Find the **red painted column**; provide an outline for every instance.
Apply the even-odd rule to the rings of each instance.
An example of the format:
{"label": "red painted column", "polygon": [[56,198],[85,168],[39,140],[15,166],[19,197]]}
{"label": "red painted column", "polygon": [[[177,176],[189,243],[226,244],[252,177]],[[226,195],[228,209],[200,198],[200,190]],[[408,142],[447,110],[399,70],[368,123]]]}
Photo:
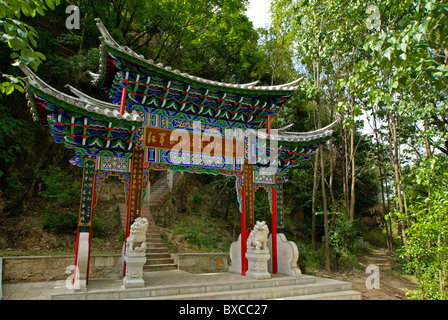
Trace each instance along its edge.
{"label": "red painted column", "polygon": [[247,242],[248,236],[250,231],[248,232],[245,231],[245,203],[244,188],[244,184],[242,187],[242,201],[241,222],[241,269],[242,267],[241,274],[243,276],[245,276],[248,269],[248,263],[247,259],[245,255],[247,251]]}
{"label": "red painted column", "polygon": [[[272,212],[271,219],[271,225],[272,245],[272,272],[273,274],[277,274],[278,267],[277,254],[277,212],[276,189],[275,185],[276,177],[274,174],[274,185],[272,189],[272,200],[271,207],[272,205],[271,212]],[[267,117],[267,132],[270,136],[271,132],[271,118],[269,114]]]}
{"label": "red painted column", "polygon": [[120,108],[120,114],[123,115],[124,115],[125,108],[126,104],[127,88],[126,86],[123,86],[122,91],[121,101]]}
{"label": "red painted column", "polygon": [[96,162],[96,158],[90,158],[86,157],[84,160],[84,164],[82,185],[78,223],[75,257],[73,280],[73,284],[76,289],[81,289],[86,287],[88,283],[90,257],[90,253],[92,233],[92,225],[96,196],[96,185],[97,177],[95,172]]}
{"label": "red painted column", "polygon": [[92,236],[93,222],[94,208],[96,204],[97,192],[96,188],[97,180],[98,179],[96,174],[95,173],[94,182],[93,198],[92,213],[92,217],[91,215],[92,222],[90,227],[89,244],[89,248],[87,270],[87,276],[86,283],[88,286],[89,276],[90,261],[91,255],[91,244]]}
{"label": "red painted column", "polygon": [[267,133],[270,134],[271,134],[271,117],[269,114],[267,117]]}
{"label": "red painted column", "polygon": [[[129,237],[130,233],[130,203],[131,193],[131,189],[132,175],[129,182],[129,188],[127,196],[126,207],[126,223],[125,240],[123,246],[123,254],[125,254],[126,250],[126,239]],[[123,270],[122,277],[124,278],[126,274],[126,261],[123,260]]]}
{"label": "red painted column", "polygon": [[[271,223],[272,245],[272,272],[273,274],[277,274],[278,269],[277,250],[277,208],[276,189],[275,185],[272,189],[272,210]],[[275,180],[275,175],[274,177],[274,182]]]}

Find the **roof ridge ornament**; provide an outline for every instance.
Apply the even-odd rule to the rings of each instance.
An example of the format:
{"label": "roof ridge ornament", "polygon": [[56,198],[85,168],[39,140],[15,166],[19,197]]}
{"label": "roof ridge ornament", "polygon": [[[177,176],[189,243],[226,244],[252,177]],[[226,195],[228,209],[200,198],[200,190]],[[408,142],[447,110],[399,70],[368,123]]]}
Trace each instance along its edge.
{"label": "roof ridge ornament", "polygon": [[114,39],[110,34],[107,29],[102,22],[100,18],[95,18],[96,24],[100,32],[104,38],[104,40],[108,41],[114,44],[115,46],[120,47],[120,46]]}

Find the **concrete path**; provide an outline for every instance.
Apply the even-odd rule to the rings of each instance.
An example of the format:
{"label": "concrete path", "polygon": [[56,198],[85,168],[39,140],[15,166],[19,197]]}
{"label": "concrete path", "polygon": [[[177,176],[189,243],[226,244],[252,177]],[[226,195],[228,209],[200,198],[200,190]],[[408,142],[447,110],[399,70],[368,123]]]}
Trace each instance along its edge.
{"label": "concrete path", "polygon": [[2,300],[51,300],[51,295],[55,286],[56,281],[50,281],[48,282],[19,283],[15,284],[7,284],[3,283],[2,287],[3,291],[3,295]]}
{"label": "concrete path", "polygon": [[[146,283],[150,284],[151,287],[156,287],[179,284],[191,284],[206,283],[211,281],[224,282],[237,278],[244,281],[245,277],[229,273],[194,274],[179,270],[177,271],[161,271],[144,273],[144,278]],[[3,283],[3,300],[51,300],[51,296],[55,288],[64,290],[64,288],[56,288],[66,282],[64,281],[50,281],[48,282],[36,282],[9,284]],[[89,282],[88,290],[94,290],[121,289],[121,280],[107,279],[94,279]]]}

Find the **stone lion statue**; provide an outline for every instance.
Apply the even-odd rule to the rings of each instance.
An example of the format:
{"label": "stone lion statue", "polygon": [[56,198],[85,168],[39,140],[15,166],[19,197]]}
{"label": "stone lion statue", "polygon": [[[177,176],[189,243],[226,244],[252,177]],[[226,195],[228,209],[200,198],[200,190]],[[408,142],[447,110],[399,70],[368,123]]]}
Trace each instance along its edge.
{"label": "stone lion statue", "polygon": [[126,241],[126,251],[129,252],[142,253],[146,251],[146,234],[148,227],[148,221],[146,218],[138,217],[131,226],[130,230],[130,234]]}
{"label": "stone lion statue", "polygon": [[267,246],[269,231],[268,226],[267,226],[265,221],[261,222],[257,221],[255,226],[253,230],[251,232],[248,238],[247,243],[247,247],[248,249],[252,249],[263,250],[267,248]]}

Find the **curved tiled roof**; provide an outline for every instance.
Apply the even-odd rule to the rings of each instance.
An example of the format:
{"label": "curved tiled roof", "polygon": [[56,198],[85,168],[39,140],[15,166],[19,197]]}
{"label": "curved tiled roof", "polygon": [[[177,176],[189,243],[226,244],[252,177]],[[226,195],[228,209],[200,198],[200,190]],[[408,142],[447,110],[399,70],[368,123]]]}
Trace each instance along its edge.
{"label": "curved tiled roof", "polygon": [[[57,90],[46,83],[42,80],[27,67],[20,64],[19,67],[24,72],[27,77],[25,79],[27,85],[35,88],[43,92],[78,108],[104,116],[115,119],[141,123],[143,120],[141,116],[136,112],[124,112],[122,116],[119,111],[119,107],[115,104],[103,102],[83,94],[79,91],[75,91],[80,95],[77,97],[71,96]],[[38,118],[38,113],[35,106],[30,106],[33,117],[36,121]],[[30,100],[30,90],[27,90],[27,99]]]}
{"label": "curved tiled roof", "polygon": [[[209,85],[221,88],[223,91],[231,89],[238,89],[256,92],[263,92],[282,91],[288,94],[292,94],[300,87],[296,85],[304,79],[304,76],[292,82],[286,84],[273,86],[257,86],[259,81],[245,84],[237,84],[221,82],[209,80],[185,73],[183,73],[178,70],[174,70],[169,66],[165,66],[161,63],[156,63],[151,59],[147,59],[142,55],[138,54],[127,46],[122,46],[117,43],[110,34],[100,19],[96,18],[96,24],[102,36],[100,38],[102,43],[99,49],[104,50],[105,46],[109,46],[129,56],[133,57],[142,63],[167,72],[172,75],[172,77],[181,79],[187,82],[195,82],[200,83],[205,86]],[[99,73],[91,73],[94,79],[94,84],[100,84],[104,79],[106,72],[106,58],[104,54],[101,54],[100,62]]]}
{"label": "curved tiled roof", "polygon": [[299,88],[298,83],[304,79],[303,77],[287,84],[272,86],[258,86],[259,81],[243,84],[235,84],[209,80],[188,74],[148,59],[125,46],[120,46],[111,36],[101,21],[96,19],[101,35],[99,74],[91,73],[95,85],[106,89],[114,103],[119,103],[122,97],[123,88],[127,87],[126,105],[129,111],[135,108],[148,112],[152,108],[167,109],[171,111],[242,123],[251,128],[259,127],[269,115],[274,114]]}

